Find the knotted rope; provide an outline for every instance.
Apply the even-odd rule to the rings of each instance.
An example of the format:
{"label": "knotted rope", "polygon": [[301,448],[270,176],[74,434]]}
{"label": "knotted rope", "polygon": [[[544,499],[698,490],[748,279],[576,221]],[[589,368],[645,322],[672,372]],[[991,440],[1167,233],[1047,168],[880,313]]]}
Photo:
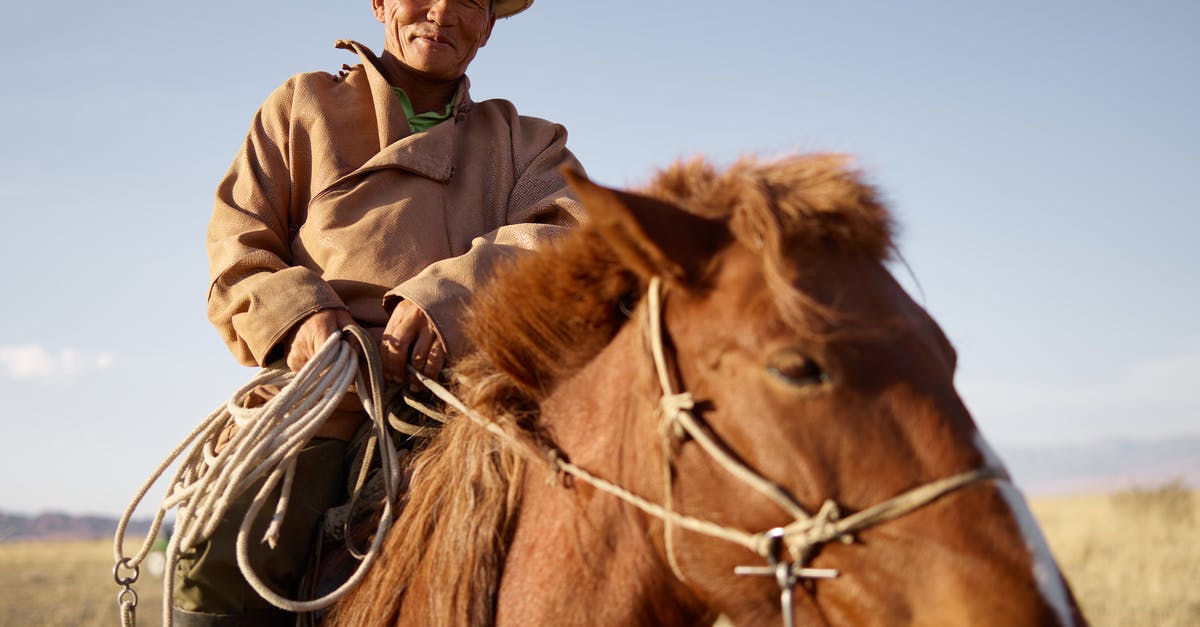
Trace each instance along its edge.
{"label": "knotted rope", "polygon": [[[358,584],[376,557],[394,517],[396,491],[400,480],[399,461],[384,417],[382,368],[377,348],[362,329],[353,325],[330,336],[309,362],[296,373],[280,367],[264,369],[201,423],[165,459],[142,486],[119,521],[114,540],[115,578],[124,588],[119,597],[123,626],[132,627],[135,619],[136,595],[127,600],[142,561],[148,556],[168,510],[178,508],[175,529],[167,548],[166,576],[163,585],[163,625],[171,626],[175,567],[179,554],[192,549],[211,534],[235,499],[263,480],[237,533],[237,562],[248,583],[266,600],[285,611],[304,612],[326,608]],[[339,588],[320,598],[307,601],[291,600],[270,589],[254,571],[249,561],[250,526],[277,488],[279,496],[273,518],[262,540],[274,547],[289,504],[297,457],[355,382],[362,404],[372,421],[387,496],[375,538],[356,571]],[[192,450],[183,458],[155,515],[145,541],[135,555],[127,557],[124,550],[125,533],[133,514],[150,489],[189,446]],[[281,392],[261,407],[245,408],[243,400],[260,386],[276,386]],[[218,452],[215,447],[223,431],[234,433]],[[358,345],[368,367],[362,373],[353,342]]]}
{"label": "knotted rope", "polygon": [[833,500],[827,501],[816,515],[809,515],[792,496],[733,457],[701,425],[692,412],[694,403],[689,393],[674,393],[667,366],[662,331],[662,281],[655,276],[648,287],[648,313],[649,337],[656,371],[662,391],[660,406],[663,416],[665,483],[663,504],[656,503],[629,490],[597,476],[565,459],[561,452],[553,448],[541,449],[508,433],[500,425],[475,411],[435,381],[415,372],[417,378],[445,403],[507,443],[535,459],[548,459],[553,470],[572,476],[663,521],[666,547],[671,568],[681,580],[686,581],[674,555],[673,526],[742,546],[765,559],[775,559],[773,549],[780,541],[776,530],[753,533],[674,512],[669,461],[669,438],[685,433],[697,442],[721,467],[776,504],[794,520],[782,529],[782,541],[793,560],[797,572],[808,571],[802,567],[815,549],[831,541],[852,541],[854,533],[914,511],[952,492],[979,481],[1004,477],[1002,472],[986,467],[962,473],[918,487],[844,518]]}
{"label": "knotted rope", "polygon": [[[784,528],[783,542],[796,564],[804,564],[815,548],[834,540],[851,542],[854,533],[908,513],[960,488],[980,480],[997,476],[994,471],[986,468],[966,472],[916,488],[841,520],[836,501],[827,500],[816,515],[809,515],[796,500],[779,486],[766,479],[729,454],[701,425],[693,413],[694,403],[690,393],[674,393],[667,365],[662,330],[662,280],[656,277],[651,280],[648,293],[649,334],[653,358],[662,392],[660,407],[663,414],[663,431],[688,434],[721,467],[776,504],[794,520]],[[769,531],[757,534],[743,544],[762,557],[769,557],[773,540]],[[673,546],[670,520],[673,515],[667,520],[666,539],[669,560],[677,577],[686,581],[671,551]],[[669,460],[665,459],[667,480],[665,501],[670,512],[671,497]]]}

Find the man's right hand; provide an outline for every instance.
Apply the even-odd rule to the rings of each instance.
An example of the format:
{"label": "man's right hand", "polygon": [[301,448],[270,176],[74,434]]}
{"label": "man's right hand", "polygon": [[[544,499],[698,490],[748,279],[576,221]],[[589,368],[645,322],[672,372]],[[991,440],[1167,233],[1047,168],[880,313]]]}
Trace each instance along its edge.
{"label": "man's right hand", "polygon": [[339,308],[320,310],[308,317],[296,327],[291,339],[287,354],[287,365],[293,371],[299,371],[315,354],[328,339],[330,335],[353,323],[353,319],[348,310]]}

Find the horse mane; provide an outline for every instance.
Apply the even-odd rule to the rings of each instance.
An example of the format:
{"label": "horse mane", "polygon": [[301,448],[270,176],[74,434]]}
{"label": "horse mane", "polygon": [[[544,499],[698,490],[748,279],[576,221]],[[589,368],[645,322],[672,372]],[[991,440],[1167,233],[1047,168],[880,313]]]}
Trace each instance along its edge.
{"label": "horse mane", "polygon": [[[371,576],[330,615],[333,626],[395,622],[402,611],[417,611],[431,625],[491,625],[506,552],[516,525],[525,462],[518,452],[464,417],[455,416],[414,459],[408,498]],[[538,405],[558,384],[587,364],[614,338],[644,288],[644,278],[625,268],[600,234],[586,224],[572,233],[510,262],[473,301],[468,326],[476,351],[456,365],[454,386],[460,398],[521,442],[539,446],[550,442],[538,423]],[[810,155],[767,161],[744,158],[722,172],[700,158],[663,169],[641,192],[707,218],[724,220],[737,243],[761,252],[772,284],[789,290],[787,254],[797,247],[830,249],[883,261],[892,249],[892,222],[874,192],[840,155]],[[418,598],[405,598],[418,574],[441,587]]]}
{"label": "horse mane", "polygon": [[[407,500],[385,543],[384,552],[363,583],[335,607],[325,622],[329,625],[395,624],[402,612],[416,612],[428,626],[491,625],[501,572],[520,506],[524,459],[518,451],[452,410],[447,424],[413,458]],[[598,235],[585,228],[511,262],[486,289],[476,295],[467,325],[477,351],[455,364],[453,390],[465,403],[506,431],[516,441],[537,448],[546,440],[537,423],[539,401],[563,378],[583,366],[609,342],[626,318],[616,303],[638,285],[635,275],[621,268],[612,252]],[[407,595],[418,576],[440,587],[425,594]]]}

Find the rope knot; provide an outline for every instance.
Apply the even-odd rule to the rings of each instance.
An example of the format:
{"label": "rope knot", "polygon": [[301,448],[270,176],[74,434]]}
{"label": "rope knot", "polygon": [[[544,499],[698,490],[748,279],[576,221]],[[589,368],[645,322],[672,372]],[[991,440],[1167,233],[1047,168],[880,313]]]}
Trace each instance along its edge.
{"label": "rope knot", "polygon": [[551,487],[558,486],[569,490],[575,488],[574,475],[573,477],[567,469],[571,464],[569,459],[557,449],[551,448],[547,448],[545,451],[546,458],[553,472],[546,480],[546,485]]}
{"label": "rope knot", "polygon": [[839,506],[833,499],[827,499],[814,515],[801,517],[787,527],[785,540],[789,554],[797,564],[805,564],[819,547],[834,540],[847,544],[853,543],[856,539],[846,529]]}
{"label": "rope knot", "polygon": [[834,540],[847,544],[854,543],[854,536],[843,531],[838,524],[842,517],[838,504],[832,499],[827,499],[813,518],[813,524],[809,534],[811,543],[815,545]]}
{"label": "rope knot", "polygon": [[660,406],[665,415],[672,419],[680,413],[684,411],[689,411],[693,409],[695,405],[693,397],[689,391],[675,394],[664,394],[660,400]]}
{"label": "rope knot", "polygon": [[660,400],[660,408],[663,414],[663,419],[661,429],[664,434],[668,434],[679,440],[683,440],[686,436],[686,430],[679,420],[680,415],[693,409],[695,405],[694,399],[691,393],[684,392],[676,394],[664,394]]}

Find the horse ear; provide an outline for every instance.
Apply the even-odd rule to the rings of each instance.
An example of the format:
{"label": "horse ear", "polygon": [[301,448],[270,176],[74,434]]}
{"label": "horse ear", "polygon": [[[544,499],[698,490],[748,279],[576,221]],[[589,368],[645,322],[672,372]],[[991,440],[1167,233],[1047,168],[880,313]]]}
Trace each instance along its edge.
{"label": "horse ear", "polygon": [[686,211],[673,204],[646,196],[609,188],[593,183],[580,173],[564,168],[563,176],[587,209],[590,225],[602,235],[625,265],[644,278],[661,275],[667,281],[696,286],[701,282],[706,263],[730,237],[723,223],[703,218]]}

